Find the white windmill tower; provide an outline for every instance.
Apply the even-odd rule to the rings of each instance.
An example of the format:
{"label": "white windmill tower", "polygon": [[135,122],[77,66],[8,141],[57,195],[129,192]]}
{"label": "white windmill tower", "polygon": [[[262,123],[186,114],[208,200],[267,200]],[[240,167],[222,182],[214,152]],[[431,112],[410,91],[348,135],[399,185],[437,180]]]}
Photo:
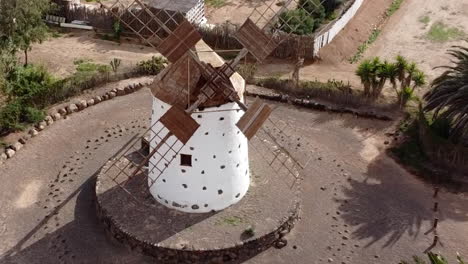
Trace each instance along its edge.
{"label": "white windmill tower", "polygon": [[[267,105],[259,100],[247,107],[244,100],[245,81],[234,70],[241,60],[249,53],[261,62],[278,46],[280,41],[275,35],[280,30],[277,26],[279,19],[283,28],[289,24],[279,16],[294,0],[289,0],[282,4],[279,10],[272,9],[275,0],[263,10],[256,9],[237,32],[236,37],[244,47],[233,61],[226,62],[204,43],[200,34],[190,22],[178,13],[169,13],[163,10],[156,10],[137,0],[127,7],[118,1],[110,7],[103,5],[127,27],[168,59],[171,63],[155,80],[151,88],[153,99],[149,145],[150,150],[130,176],[129,180],[147,166],[149,191],[158,202],[166,206],[183,212],[200,213],[221,210],[239,201],[246,194],[250,184],[248,146],[248,142],[260,130],[272,111]],[[123,15],[132,17],[131,21],[122,19]],[[283,153],[290,154],[285,149]]]}

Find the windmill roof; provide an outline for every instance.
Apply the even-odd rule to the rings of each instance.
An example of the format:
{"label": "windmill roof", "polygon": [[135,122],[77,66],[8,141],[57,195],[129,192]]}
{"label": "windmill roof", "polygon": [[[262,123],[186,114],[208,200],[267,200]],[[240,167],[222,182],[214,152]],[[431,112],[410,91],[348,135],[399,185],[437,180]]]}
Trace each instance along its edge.
{"label": "windmill roof", "polygon": [[[184,109],[190,104],[196,101],[198,93],[200,92],[200,80],[203,87],[203,80],[200,67],[187,53],[177,61],[164,69],[155,79],[151,88],[153,95],[159,99],[169,104],[178,106]],[[195,46],[195,52],[197,53],[199,60],[218,68],[224,64],[224,60],[217,54],[201,39]],[[245,81],[238,73],[234,73],[229,79],[232,86],[242,102],[245,88]],[[222,96],[214,96],[216,97],[200,105],[200,107],[211,107],[224,104],[230,101]]]}
{"label": "windmill roof", "polygon": [[147,2],[152,6],[159,9],[182,12],[182,13],[186,13],[196,6],[199,1],[200,0],[151,0]]}

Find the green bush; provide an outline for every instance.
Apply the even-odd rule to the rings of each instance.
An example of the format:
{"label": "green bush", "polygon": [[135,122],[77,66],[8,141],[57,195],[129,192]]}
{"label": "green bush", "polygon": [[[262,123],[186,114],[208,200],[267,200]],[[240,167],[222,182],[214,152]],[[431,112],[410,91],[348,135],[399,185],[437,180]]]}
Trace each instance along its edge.
{"label": "green bush", "polygon": [[314,19],[308,13],[302,9],[297,9],[291,10],[285,12],[280,15],[280,24],[279,29],[285,32],[292,33],[299,35],[305,35],[313,33],[316,28],[316,24]]}
{"label": "green bush", "polygon": [[76,72],[93,73],[97,72],[100,73],[107,73],[111,71],[111,69],[109,65],[98,64],[94,63],[90,60],[78,59],[80,60],[75,60],[74,63],[76,66]]}
{"label": "green bush", "polygon": [[166,64],[167,64],[167,60],[165,58],[157,56],[154,56],[149,60],[142,61],[137,64],[137,72],[142,73],[140,74],[156,75],[164,69]]}
{"label": "green bush", "polygon": [[45,113],[43,110],[37,109],[33,107],[26,107],[25,109],[24,107],[24,112],[22,113],[24,118],[24,122],[31,123],[37,123],[45,119]]}
{"label": "green bush", "polygon": [[315,21],[319,25],[322,23],[326,16],[326,11],[320,0],[300,0],[298,4],[299,9],[303,9],[307,11],[308,15],[312,16]]}
{"label": "green bush", "polygon": [[[442,256],[441,255],[430,252],[427,255],[428,258],[430,262],[430,264],[449,264],[449,262]],[[414,264],[426,264],[428,263],[421,258],[417,256],[414,256],[413,258]],[[462,257],[457,254],[457,260],[458,264],[463,264],[465,263],[462,258]],[[402,261],[398,264],[409,264],[409,262],[403,261]]]}
{"label": "green bush", "polygon": [[8,83],[7,86],[6,93],[9,98],[15,98],[21,102],[24,106],[32,105],[36,105],[36,100],[42,96],[47,93],[48,89],[53,86],[56,80],[53,76],[49,74],[45,68],[41,66],[29,65],[25,67],[18,67],[9,75],[7,79]]}
{"label": "green bush", "polygon": [[21,119],[22,107],[21,105],[18,101],[14,101],[9,103],[2,108],[0,110],[0,134],[7,133],[13,131],[21,130],[23,128],[20,123]]}

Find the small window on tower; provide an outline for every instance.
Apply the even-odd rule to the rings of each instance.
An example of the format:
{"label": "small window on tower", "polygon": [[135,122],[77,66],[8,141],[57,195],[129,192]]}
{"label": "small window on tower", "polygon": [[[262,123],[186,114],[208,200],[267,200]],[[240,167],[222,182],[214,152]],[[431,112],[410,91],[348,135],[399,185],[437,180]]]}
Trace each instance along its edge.
{"label": "small window on tower", "polygon": [[190,156],[192,155],[182,154],[180,155],[181,159],[181,166],[190,166],[191,168],[192,164],[192,156]]}

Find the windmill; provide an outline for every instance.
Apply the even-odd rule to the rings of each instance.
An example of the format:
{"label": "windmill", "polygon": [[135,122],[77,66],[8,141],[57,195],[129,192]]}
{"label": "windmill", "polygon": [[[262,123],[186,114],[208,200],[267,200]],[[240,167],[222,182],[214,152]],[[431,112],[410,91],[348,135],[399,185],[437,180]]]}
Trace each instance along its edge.
{"label": "windmill", "polygon": [[[306,166],[295,159],[280,141],[287,126],[279,127],[278,122],[271,120],[272,107],[258,99],[247,107],[244,97],[245,81],[234,71],[242,59],[250,53],[259,62],[264,61],[280,43],[282,38],[287,38],[291,33],[285,33],[285,27],[289,27],[288,32],[294,32],[294,28],[280,15],[289,8],[297,8],[298,2],[291,0],[275,6],[276,0],[255,9],[238,30],[235,36],[244,47],[234,60],[226,62],[207,46],[203,44],[202,37],[195,26],[180,13],[156,8],[137,0],[126,6],[121,0],[117,0],[110,6],[100,3],[127,28],[169,60],[170,65],[157,76],[151,88],[153,99],[151,127],[145,133],[149,146],[147,153],[143,153],[138,138],[129,143],[127,148],[120,157],[127,156],[131,153],[138,153],[138,158],[133,161],[122,164],[116,161],[112,166],[119,166],[120,173],[113,180],[125,190],[127,182],[143,171],[147,169],[149,193],[160,203],[170,208],[185,212],[200,213],[221,210],[239,201],[247,192],[250,183],[248,147],[254,144],[263,145],[263,152],[270,152],[270,157],[265,158],[271,166],[277,163],[295,178],[294,183],[298,178],[297,169]],[[258,134],[262,134],[262,139],[258,139]]]}

